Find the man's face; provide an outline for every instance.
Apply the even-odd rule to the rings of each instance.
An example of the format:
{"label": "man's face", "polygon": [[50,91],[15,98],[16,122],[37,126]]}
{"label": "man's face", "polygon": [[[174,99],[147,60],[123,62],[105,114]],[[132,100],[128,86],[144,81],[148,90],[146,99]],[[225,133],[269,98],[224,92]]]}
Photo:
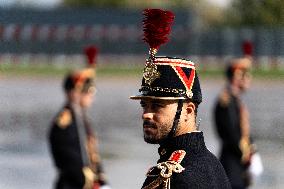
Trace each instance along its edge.
{"label": "man's face", "polygon": [[89,108],[92,104],[94,100],[94,91],[87,91],[89,92],[82,93],[81,96],[80,101],[80,105],[84,108]]}
{"label": "man's face", "polygon": [[145,142],[153,144],[157,144],[167,137],[172,128],[174,117],[176,113],[177,107],[177,102],[173,100],[166,100],[146,99],[142,99],[140,103],[143,110],[142,118],[143,120],[143,128],[144,138]]}
{"label": "man's face", "polygon": [[249,71],[245,70],[236,70],[235,74],[235,78],[238,82],[238,86],[242,92],[244,92],[250,87],[251,81],[251,73]]}
{"label": "man's face", "polygon": [[70,91],[67,91],[66,94],[69,102],[73,104],[79,104],[81,96],[81,93],[78,91],[74,89]]}
{"label": "man's face", "polygon": [[244,71],[246,72],[243,72],[242,80],[241,89],[242,91],[246,91],[248,88],[249,90],[249,88],[251,84],[251,79],[252,77],[250,72],[248,71]]}

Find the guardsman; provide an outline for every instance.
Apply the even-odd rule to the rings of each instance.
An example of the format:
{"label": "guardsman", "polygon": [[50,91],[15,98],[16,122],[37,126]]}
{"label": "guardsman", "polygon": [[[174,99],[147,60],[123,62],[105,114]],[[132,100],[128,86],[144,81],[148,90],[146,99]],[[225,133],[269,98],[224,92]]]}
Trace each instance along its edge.
{"label": "guardsman", "polygon": [[157,51],[162,44],[167,42],[174,16],[172,12],[158,9],[147,9],[143,12],[145,17],[143,21],[144,29],[144,40],[150,45],[149,57],[146,61],[142,81],[142,85],[138,95],[129,97],[132,99],[139,100],[143,110],[142,114],[144,139],[147,143],[160,145],[158,151],[160,158],[155,166],[149,169],[146,175],[146,179],[142,187],[144,189],[164,188],[181,189],[231,189],[229,181],[221,164],[217,158],[206,148],[204,141],[203,132],[199,131],[196,123],[197,109],[202,100],[202,95],[198,77],[196,72],[194,63],[186,59],[163,56],[156,56]]}
{"label": "guardsman", "polygon": [[250,135],[249,114],[247,108],[241,99],[241,95],[249,88],[251,79],[250,69],[251,67],[251,58],[244,57],[246,58],[232,59],[226,71],[227,85],[221,92],[218,97],[215,107],[214,112],[215,124],[217,132],[221,140],[222,145],[221,149],[220,160],[227,174],[233,189],[245,189],[250,185],[251,181],[250,176],[248,173],[248,167],[250,163],[250,158],[255,149],[253,145],[251,145]]}
{"label": "guardsman", "polygon": [[58,176],[55,189],[95,189],[107,187],[105,177],[103,172],[97,145],[97,139],[93,131],[90,120],[88,117],[87,112],[93,101],[93,97],[95,92],[94,77],[95,74],[94,69],[95,68],[94,61],[96,52],[96,48],[92,47],[88,47],[85,51],[88,58],[88,68],[80,71],[75,71],[68,74],[64,81],[63,86],[66,97],[66,102],[65,104],[54,120],[49,135],[50,147],[54,162],[58,172]]}

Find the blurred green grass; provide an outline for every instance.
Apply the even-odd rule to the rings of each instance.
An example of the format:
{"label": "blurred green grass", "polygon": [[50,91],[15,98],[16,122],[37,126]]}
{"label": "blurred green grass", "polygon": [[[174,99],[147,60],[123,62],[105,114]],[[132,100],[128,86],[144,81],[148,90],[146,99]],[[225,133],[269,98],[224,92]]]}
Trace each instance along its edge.
{"label": "blurred green grass", "polygon": [[[61,77],[69,72],[73,70],[78,70],[83,68],[79,67],[75,67],[75,68],[64,66],[66,67],[57,67],[50,65],[35,65],[31,66],[21,65],[8,65],[2,64],[4,65],[0,65],[0,73],[2,76],[15,77],[19,76],[23,77],[23,76],[27,77],[31,76],[32,77]],[[96,71],[97,75],[102,76],[134,76],[140,74],[141,76],[141,70],[143,70],[143,67],[135,66],[137,67],[116,66],[112,65],[108,65],[106,66],[98,66]]]}
{"label": "blurred green grass", "polygon": [[[15,77],[61,77],[72,70],[80,69],[81,68],[60,67],[56,67],[52,65],[38,65],[34,66],[30,65],[14,65],[2,64],[0,67],[0,76]],[[142,75],[143,65],[125,66],[127,65],[106,65],[102,66],[98,66],[96,72],[99,77],[105,77],[103,76],[110,77],[108,76],[117,77],[137,77]],[[276,69],[265,70],[263,69],[254,69],[252,72],[253,77],[261,79],[268,79],[284,80],[284,70]],[[199,76],[205,79],[208,78],[220,78],[224,77],[223,69],[214,69],[198,70]]]}

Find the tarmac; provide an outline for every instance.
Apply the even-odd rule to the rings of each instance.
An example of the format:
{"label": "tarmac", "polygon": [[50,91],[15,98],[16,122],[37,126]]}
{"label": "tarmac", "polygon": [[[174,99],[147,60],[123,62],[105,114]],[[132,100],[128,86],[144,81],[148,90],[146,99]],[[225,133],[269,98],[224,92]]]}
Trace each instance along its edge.
{"label": "tarmac", "polygon": [[[56,172],[49,151],[47,140],[47,134],[52,120],[64,102],[64,98],[61,88],[61,78],[32,78],[26,77],[22,78],[18,76],[14,78],[0,78],[0,167],[0,188],[9,189],[27,188],[32,189],[51,189],[56,177]],[[143,141],[142,132],[141,109],[138,101],[129,100],[129,96],[137,93],[140,85],[140,78],[126,76],[121,78],[110,78],[106,77],[98,78],[96,99],[90,113],[95,124],[94,127],[98,135],[100,144],[100,151],[103,158],[104,167],[110,183],[113,189],[126,189],[141,188],[147,170],[156,163],[158,157],[157,150],[158,146],[147,144]],[[251,132],[261,156],[264,168],[263,174],[257,178],[251,189],[284,189],[284,130],[283,126],[284,120],[284,85],[283,81],[267,80],[255,80],[252,87],[244,97],[250,111],[251,123]],[[204,132],[206,144],[209,150],[218,156],[219,144],[212,122],[212,109],[217,95],[225,82],[220,79],[207,79],[201,81],[204,98],[198,113],[198,118],[202,118],[200,128]]]}

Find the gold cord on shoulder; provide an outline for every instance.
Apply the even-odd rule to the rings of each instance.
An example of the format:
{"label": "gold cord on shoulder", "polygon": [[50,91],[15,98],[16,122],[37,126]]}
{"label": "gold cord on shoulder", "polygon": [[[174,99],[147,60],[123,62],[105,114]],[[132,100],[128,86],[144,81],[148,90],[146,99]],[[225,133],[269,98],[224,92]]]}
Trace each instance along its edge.
{"label": "gold cord on shoulder", "polygon": [[[160,174],[159,174],[157,179],[156,179],[148,185],[142,188],[143,189],[154,189],[162,185],[162,188],[165,189],[170,189],[170,180],[173,173],[180,173],[185,170],[180,164],[180,163],[173,161],[165,161],[167,162],[158,163],[156,167],[161,170]],[[148,173],[147,176],[153,176]]]}

